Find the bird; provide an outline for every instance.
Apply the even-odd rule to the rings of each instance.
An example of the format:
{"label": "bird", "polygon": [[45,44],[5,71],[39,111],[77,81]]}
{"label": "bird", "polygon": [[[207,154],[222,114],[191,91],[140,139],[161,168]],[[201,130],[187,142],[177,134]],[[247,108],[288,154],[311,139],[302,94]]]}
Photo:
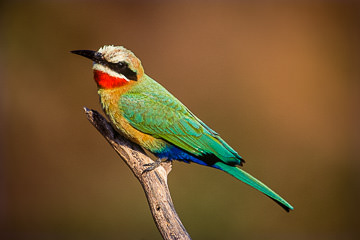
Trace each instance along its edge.
{"label": "bird", "polygon": [[93,61],[93,71],[94,79],[97,85],[101,105],[103,110],[118,133],[155,155],[157,160],[148,165],[144,172],[153,170],[160,165],[162,161],[168,161],[177,160],[187,163],[191,162],[221,170],[258,190],[273,200],[288,212],[294,208],[288,202],[260,181],[242,169],[244,159],[213,130],[197,117],[181,102],[161,85],[146,74],[139,58],[131,51],[122,46],[105,45],[97,51],[89,50],[75,50],[70,52],[89,59]]}

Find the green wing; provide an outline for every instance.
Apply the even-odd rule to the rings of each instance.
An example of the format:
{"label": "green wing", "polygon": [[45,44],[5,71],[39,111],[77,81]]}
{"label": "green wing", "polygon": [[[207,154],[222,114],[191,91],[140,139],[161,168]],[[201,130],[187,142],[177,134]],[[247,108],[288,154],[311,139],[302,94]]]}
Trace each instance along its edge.
{"label": "green wing", "polygon": [[225,141],[220,138],[218,134],[207,126],[187,109],[184,105],[159,84],[152,80],[151,86],[147,86],[147,90],[135,88],[120,97],[119,106],[122,109],[124,116],[132,126],[140,131],[151,135],[157,138],[162,138],[178,147],[198,156],[209,154],[213,154],[225,163],[232,165],[240,165],[242,159]]}

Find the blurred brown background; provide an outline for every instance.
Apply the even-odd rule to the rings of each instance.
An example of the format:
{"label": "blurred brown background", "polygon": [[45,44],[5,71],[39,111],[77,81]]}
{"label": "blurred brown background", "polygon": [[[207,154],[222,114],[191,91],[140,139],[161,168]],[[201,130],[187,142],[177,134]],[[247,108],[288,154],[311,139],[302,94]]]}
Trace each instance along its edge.
{"label": "blurred brown background", "polygon": [[95,50],[106,44],[122,45],[130,49],[141,59],[146,72],[172,92],[200,118],[216,131],[246,159],[245,169],[266,183],[294,205],[295,210],[288,214],[266,197],[222,172],[194,164],[175,162],[168,180],[177,211],[193,239],[356,239],[359,235],[360,169],[359,156],[359,81],[360,5],[354,1],[222,1],[32,1],[10,1],[1,3],[0,88],[1,125],[0,180],[0,239],[159,239],[160,235],[155,227],[141,188],[126,166],[94,128],[87,122],[82,107],[86,106],[100,110],[95,84],[92,78],[91,62],[69,53],[70,50],[87,49]]}

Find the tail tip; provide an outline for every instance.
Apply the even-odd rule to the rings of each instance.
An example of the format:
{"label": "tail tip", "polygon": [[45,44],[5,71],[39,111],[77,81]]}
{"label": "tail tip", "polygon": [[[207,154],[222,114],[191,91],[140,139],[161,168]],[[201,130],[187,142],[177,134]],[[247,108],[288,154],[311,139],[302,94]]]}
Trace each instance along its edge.
{"label": "tail tip", "polygon": [[291,206],[291,205],[287,203],[287,204],[280,203],[280,205],[286,212],[290,212],[290,211],[294,210],[293,206]]}

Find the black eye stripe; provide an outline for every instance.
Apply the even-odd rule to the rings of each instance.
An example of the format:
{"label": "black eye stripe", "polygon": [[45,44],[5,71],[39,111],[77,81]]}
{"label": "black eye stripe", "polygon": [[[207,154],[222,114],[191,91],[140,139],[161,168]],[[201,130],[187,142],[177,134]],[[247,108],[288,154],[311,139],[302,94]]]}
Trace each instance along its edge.
{"label": "black eye stripe", "polygon": [[116,63],[107,62],[106,65],[111,69],[115,71],[120,74],[124,75],[127,79],[137,81],[137,76],[136,72],[133,71],[129,68],[128,63],[124,62],[120,62]]}

